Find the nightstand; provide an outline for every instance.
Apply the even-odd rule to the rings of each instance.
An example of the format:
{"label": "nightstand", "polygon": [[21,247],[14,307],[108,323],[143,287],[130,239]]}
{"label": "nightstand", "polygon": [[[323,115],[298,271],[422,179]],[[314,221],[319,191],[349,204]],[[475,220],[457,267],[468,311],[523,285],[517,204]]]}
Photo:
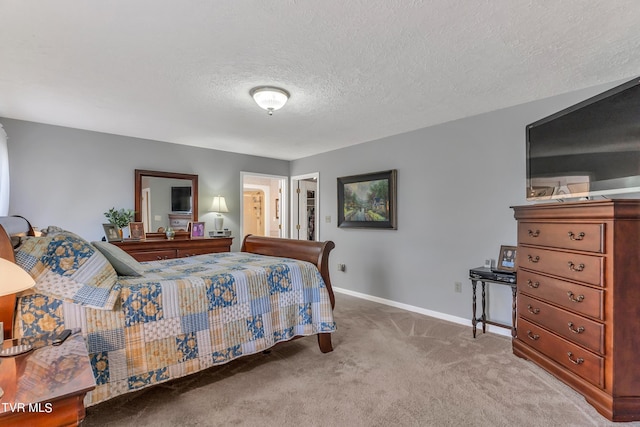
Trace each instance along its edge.
{"label": "nightstand", "polygon": [[31,343],[35,349],[23,355],[0,358],[0,385],[4,390],[4,394],[0,400],[0,426],[76,426],[85,418],[84,398],[87,392],[95,388],[95,382],[84,340],[80,332],[69,337],[60,347],[51,345],[54,336],[44,335],[36,337],[27,337],[22,340],[5,340],[3,348],[23,342]]}

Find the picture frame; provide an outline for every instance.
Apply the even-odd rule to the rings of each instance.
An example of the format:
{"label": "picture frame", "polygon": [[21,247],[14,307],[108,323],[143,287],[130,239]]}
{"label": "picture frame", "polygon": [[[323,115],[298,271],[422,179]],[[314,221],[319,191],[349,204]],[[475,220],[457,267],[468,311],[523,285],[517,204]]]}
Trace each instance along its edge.
{"label": "picture frame", "polygon": [[130,238],[134,240],[145,240],[144,222],[130,222],[129,225],[130,234]]}
{"label": "picture frame", "polygon": [[368,228],[397,230],[397,213],[396,209],[397,189],[397,169],[337,178],[338,192],[338,228]]}
{"label": "picture frame", "polygon": [[205,238],[205,223],[203,222],[192,222],[189,224],[190,236],[193,239]]}
{"label": "picture frame", "polygon": [[118,242],[123,240],[120,232],[120,228],[116,225],[111,223],[106,223],[108,224],[102,224],[107,242]]}
{"label": "picture frame", "polygon": [[496,265],[496,270],[507,272],[515,272],[517,267],[516,262],[517,247],[513,246],[502,245],[500,248],[500,252],[497,267]]}

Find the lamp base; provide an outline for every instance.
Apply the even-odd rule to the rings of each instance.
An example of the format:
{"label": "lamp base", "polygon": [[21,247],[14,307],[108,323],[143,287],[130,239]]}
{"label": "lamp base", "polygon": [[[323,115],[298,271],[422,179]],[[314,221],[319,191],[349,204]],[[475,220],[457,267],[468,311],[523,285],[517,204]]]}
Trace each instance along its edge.
{"label": "lamp base", "polygon": [[0,353],[0,357],[14,357],[28,352],[33,349],[32,345],[28,344],[22,344],[3,349]]}
{"label": "lamp base", "polygon": [[216,216],[214,219],[214,226],[215,230],[222,230],[223,228],[223,224],[224,218],[221,216]]}

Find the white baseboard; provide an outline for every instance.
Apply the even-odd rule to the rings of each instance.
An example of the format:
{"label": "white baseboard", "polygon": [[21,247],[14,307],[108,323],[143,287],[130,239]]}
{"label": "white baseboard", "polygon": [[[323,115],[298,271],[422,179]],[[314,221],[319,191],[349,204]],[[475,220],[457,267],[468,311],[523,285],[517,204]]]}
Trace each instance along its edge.
{"label": "white baseboard", "polygon": [[[471,320],[469,319],[451,315],[406,304],[357,292],[343,288],[333,287],[335,292],[344,294],[363,299],[382,304],[402,309],[424,315],[455,323],[462,325],[471,327]],[[487,325],[487,331],[496,334],[511,337],[511,333],[509,329],[497,327],[492,325]],[[478,325],[480,333],[482,333],[481,325]]]}

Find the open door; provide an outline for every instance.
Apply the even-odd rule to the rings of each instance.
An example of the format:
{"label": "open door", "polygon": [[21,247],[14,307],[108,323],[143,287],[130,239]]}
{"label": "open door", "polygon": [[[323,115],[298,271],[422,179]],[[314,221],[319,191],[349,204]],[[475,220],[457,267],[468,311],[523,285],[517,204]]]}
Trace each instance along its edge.
{"label": "open door", "polygon": [[291,196],[292,202],[292,217],[291,238],[299,240],[306,240],[317,241],[319,238],[318,218],[319,196],[319,173],[310,174],[292,177],[292,192]]}

